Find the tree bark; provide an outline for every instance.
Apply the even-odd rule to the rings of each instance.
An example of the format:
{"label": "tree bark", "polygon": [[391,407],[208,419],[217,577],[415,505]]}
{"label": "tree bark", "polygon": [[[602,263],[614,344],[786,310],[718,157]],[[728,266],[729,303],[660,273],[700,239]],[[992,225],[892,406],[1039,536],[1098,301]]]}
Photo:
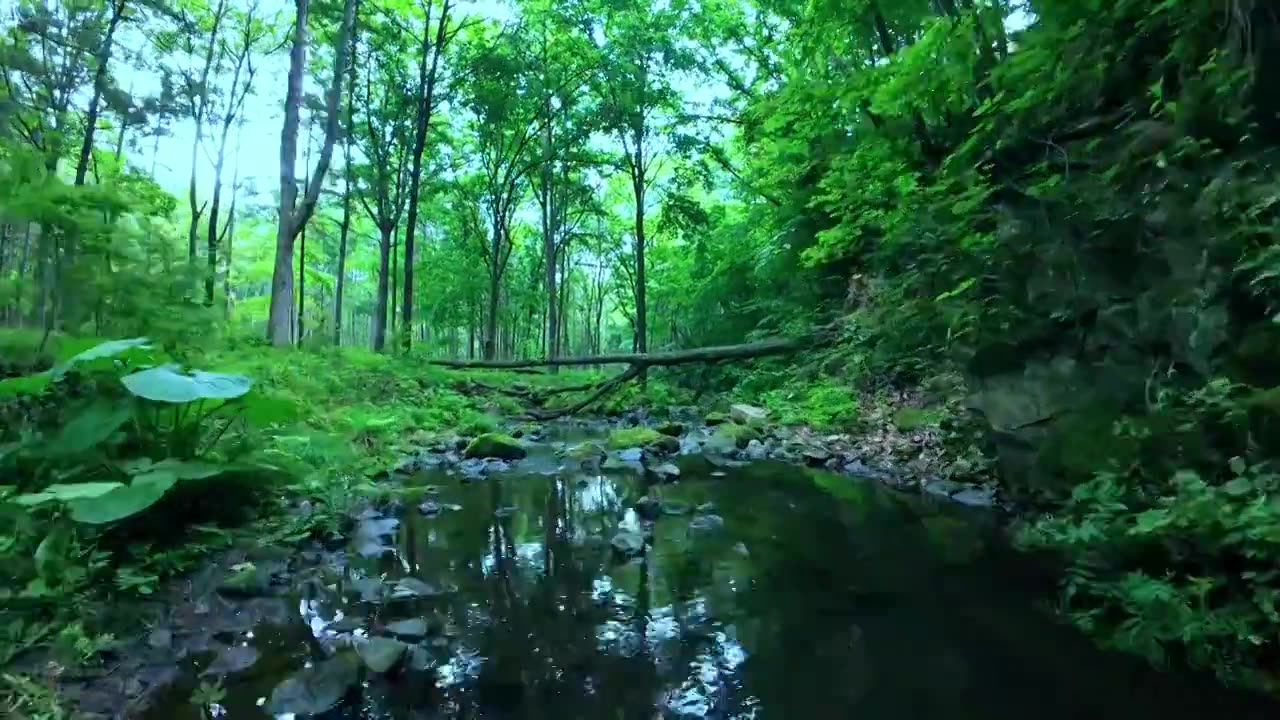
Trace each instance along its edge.
{"label": "tree bark", "polygon": [[373,321],[373,329],[372,350],[380,352],[385,348],[388,307],[388,285],[392,227],[385,224],[380,230],[379,267],[376,295],[376,303]]}
{"label": "tree bark", "polygon": [[74,178],[74,185],[80,186],[84,185],[93,147],[102,98],[106,91],[107,70],[111,55],[115,32],[122,19],[127,0],[114,0],[111,5],[111,13],[102,44],[97,55],[92,96],[86,114],[86,127]]}
{"label": "tree bark", "polygon": [[[212,308],[217,274],[219,235],[218,227],[223,186],[222,178],[225,167],[226,153],[231,127],[251,89],[255,72],[250,57],[253,42],[252,27],[254,16],[251,8],[246,19],[244,35],[233,73],[227,111],[222,120],[214,167],[213,194],[210,201],[206,243],[207,259],[207,268],[205,282],[205,304]],[[238,98],[236,92],[245,63],[249,63],[248,76]]]}
{"label": "tree bark", "polygon": [[[347,97],[347,118],[344,136],[344,190],[335,286],[334,323],[335,346],[342,346],[343,315],[342,315],[348,247],[348,241],[351,222],[352,175],[353,171],[351,150],[354,131],[354,99],[356,83],[356,74],[355,63],[351,63],[349,86]],[[356,39],[353,34],[351,40],[353,53]]]}
{"label": "tree bark", "polygon": [[336,52],[333,80],[327,91],[326,104],[327,115],[323,145],[316,169],[307,188],[301,205],[295,208],[298,192],[296,181],[297,136],[300,123],[303,73],[305,69],[307,36],[306,23],[309,0],[295,0],[296,14],[281,140],[280,207],[268,326],[268,339],[276,346],[290,345],[289,327],[293,316],[292,260],[294,239],[313,214],[330,163],[339,120],[338,108],[342,82],[349,56],[349,39],[354,31],[356,0],[345,0],[344,16],[335,46]]}
{"label": "tree bark", "polygon": [[[418,215],[422,160],[434,106],[440,54],[448,37],[446,32],[450,8],[450,0],[443,0],[434,42],[430,41],[431,19],[431,4],[427,5],[427,15],[423,33],[422,54],[419,67],[419,100],[411,162],[408,204],[408,215],[404,251],[403,323],[406,328],[412,327],[413,317],[415,235]],[[405,333],[403,337],[403,349],[408,352],[412,343],[412,333]],[[427,54],[431,47],[431,60],[429,70],[427,63]]]}

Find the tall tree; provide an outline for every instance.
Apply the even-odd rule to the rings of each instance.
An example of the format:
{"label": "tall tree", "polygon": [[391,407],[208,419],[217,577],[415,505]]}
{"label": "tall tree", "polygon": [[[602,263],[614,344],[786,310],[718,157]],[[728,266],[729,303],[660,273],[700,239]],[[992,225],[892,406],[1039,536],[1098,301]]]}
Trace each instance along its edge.
{"label": "tall tree", "polygon": [[210,77],[219,61],[218,49],[222,23],[228,12],[227,0],[218,0],[217,5],[206,9],[207,15],[193,16],[184,14],[183,19],[188,28],[184,34],[187,52],[193,55],[196,51],[196,38],[202,33],[207,33],[207,40],[203,46],[202,60],[198,70],[189,67],[183,74],[184,94],[187,104],[187,111],[194,124],[194,136],[190,153],[190,174],[188,186],[188,201],[190,216],[188,231],[188,257],[193,264],[196,257],[200,220],[206,206],[199,202],[197,191],[197,177],[199,157],[204,137],[205,123],[210,106]]}
{"label": "tall tree", "polygon": [[307,22],[310,0],[295,0],[295,18],[286,96],[280,155],[280,202],[267,334],[275,346],[289,346],[293,309],[293,251],[295,239],[314,212],[330,162],[340,123],[339,103],[350,50],[349,40],[355,24],[357,0],[345,0],[341,25],[335,41],[334,66],[325,101],[326,120],[320,154],[315,170],[302,194],[302,203],[297,203],[299,193],[296,180],[297,140],[301,114],[303,75],[305,70],[308,39]]}

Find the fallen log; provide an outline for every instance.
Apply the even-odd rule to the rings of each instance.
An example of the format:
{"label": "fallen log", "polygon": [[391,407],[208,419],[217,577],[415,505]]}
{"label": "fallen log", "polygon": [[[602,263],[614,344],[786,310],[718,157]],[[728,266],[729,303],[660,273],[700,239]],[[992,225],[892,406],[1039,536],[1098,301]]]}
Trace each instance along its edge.
{"label": "fallen log", "polygon": [[457,369],[520,369],[537,367],[623,364],[656,367],[703,362],[709,363],[747,359],[792,353],[807,348],[815,347],[818,342],[824,340],[826,333],[816,333],[796,338],[776,339],[736,345],[714,346],[693,349],[640,354],[607,354],[588,356],[518,360],[427,360],[427,364]]}
{"label": "fallen log", "polygon": [[[671,366],[689,363],[715,363],[788,354],[816,348],[833,342],[838,336],[838,324],[819,327],[807,335],[791,338],[778,338],[750,343],[651,353],[619,354],[522,360],[477,361],[473,360],[427,360],[427,364],[457,369],[495,369],[527,372],[530,368],[621,364],[628,365],[627,369],[612,377],[598,382],[537,391],[501,391],[505,394],[520,396],[535,405],[540,405],[553,395],[581,391],[592,391],[590,395],[565,407],[550,409],[530,409],[530,418],[542,421],[558,418],[578,412],[608,395],[627,382],[642,376],[647,368]],[[477,382],[480,387],[498,390]]]}

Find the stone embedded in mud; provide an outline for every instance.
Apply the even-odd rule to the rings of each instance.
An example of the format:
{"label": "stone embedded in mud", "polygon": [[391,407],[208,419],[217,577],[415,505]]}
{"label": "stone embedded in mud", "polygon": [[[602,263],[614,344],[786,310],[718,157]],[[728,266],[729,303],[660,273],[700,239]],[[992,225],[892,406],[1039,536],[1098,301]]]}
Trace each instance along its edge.
{"label": "stone embedded in mud", "polygon": [[285,680],[275,688],[267,705],[267,712],[273,715],[309,716],[324,713],[336,707],[359,681],[359,659],[351,653],[344,652],[300,671]]}
{"label": "stone embedded in mud", "polygon": [[643,552],[645,545],[645,539],[642,533],[630,530],[621,530],[615,534],[610,543],[613,549],[620,555],[628,558],[637,556]]}
{"label": "stone embedded in mud", "polygon": [[360,658],[371,671],[379,674],[388,672],[402,659],[409,647],[406,643],[389,638],[381,637],[372,637],[357,646],[356,650]]}
{"label": "stone embedded in mud", "polygon": [[528,451],[514,438],[498,433],[485,433],[472,440],[467,446],[464,453],[467,458],[497,458],[507,460],[517,460],[525,457]]}
{"label": "stone embedded in mud", "polygon": [[402,638],[409,639],[419,639],[424,637],[428,634],[429,626],[426,620],[422,618],[412,618],[410,619],[395,621],[387,624],[386,629],[389,634]]}

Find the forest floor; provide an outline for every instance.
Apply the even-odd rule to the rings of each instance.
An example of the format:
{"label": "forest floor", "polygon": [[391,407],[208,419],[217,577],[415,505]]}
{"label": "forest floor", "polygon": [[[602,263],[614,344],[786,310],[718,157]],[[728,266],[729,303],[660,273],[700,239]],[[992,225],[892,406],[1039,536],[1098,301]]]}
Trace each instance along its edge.
{"label": "forest floor", "polygon": [[[248,375],[259,393],[287,411],[246,438],[254,455],[286,471],[270,497],[231,522],[186,517],[187,530],[153,547],[142,537],[142,552],[101,557],[104,548],[118,548],[105,530],[83,535],[73,553],[90,565],[80,585],[34,594],[15,589],[0,616],[0,702],[33,718],[65,701],[107,717],[111,708],[144,707],[173,679],[179,657],[217,645],[217,639],[271,619],[279,604],[261,601],[269,589],[324,561],[325,549],[351,543],[353,524],[370,508],[422,501],[417,489],[407,496],[401,484],[383,482],[428,468],[471,482],[511,467],[501,447],[549,447],[543,438],[574,425],[595,440],[574,446],[558,443],[546,469],[552,472],[583,462],[637,467],[660,480],[670,480],[674,461],[694,456],[729,465],[765,459],[819,468],[984,507],[998,504],[992,484],[972,481],[984,470],[980,459],[957,442],[953,405],[928,403],[923,392],[884,393],[860,398],[861,416],[846,427],[806,422],[793,410],[776,413],[757,397],[725,395],[692,403],[693,396],[655,374],[644,387],[628,385],[591,412],[545,425],[528,420],[528,396],[557,388],[598,381],[603,375],[589,370],[542,374],[436,368],[410,359],[351,350],[314,352],[249,346],[173,355],[187,367]],[[31,336],[0,335],[9,376],[22,375],[19,347],[30,348]],[[56,338],[44,363],[61,362],[99,341]],[[499,449],[467,452],[477,437],[495,441]],[[233,652],[215,661],[231,668],[250,659]],[[19,565],[0,551],[0,570]],[[13,576],[11,586],[21,588],[26,577]],[[769,419],[784,413],[789,423]]]}

